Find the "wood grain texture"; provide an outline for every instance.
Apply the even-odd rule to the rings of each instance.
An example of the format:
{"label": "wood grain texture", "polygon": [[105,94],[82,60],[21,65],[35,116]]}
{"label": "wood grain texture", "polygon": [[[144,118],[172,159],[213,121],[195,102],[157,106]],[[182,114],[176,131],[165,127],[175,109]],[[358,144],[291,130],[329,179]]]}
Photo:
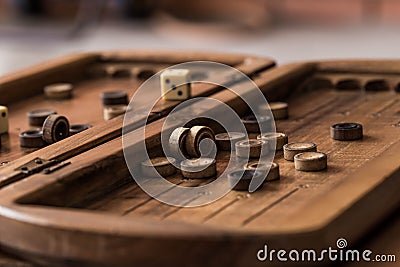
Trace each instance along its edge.
{"label": "wood grain texture", "polygon": [[[33,175],[2,189],[3,197],[0,201],[0,224],[8,227],[6,232],[0,228],[0,241],[15,251],[24,252],[25,257],[44,264],[67,264],[61,260],[67,258],[70,265],[94,265],[110,263],[126,266],[134,264],[163,265],[170,266],[182,261],[191,262],[193,266],[202,266],[201,259],[207,258],[211,265],[252,266],[265,265],[256,260],[255,253],[267,242],[270,247],[320,248],[334,245],[338,237],[345,237],[352,245],[372,227],[399,206],[400,152],[400,96],[391,85],[389,91],[367,92],[361,88],[349,91],[336,90],[328,86],[308,86],[311,81],[322,76],[332,84],[340,71],[315,71],[324,68],[323,63],[301,63],[288,65],[255,75],[253,79],[270,101],[285,100],[289,103],[289,120],[276,122],[278,131],[288,134],[290,141],[311,141],[317,143],[319,150],[328,154],[328,169],[322,172],[310,173],[299,172],[294,169],[292,162],[283,161],[282,152],[277,152],[276,159],[281,168],[281,180],[269,183],[263,189],[252,194],[233,191],[212,204],[196,208],[178,208],[163,204],[149,197],[131,180],[125,165],[119,137],[77,154],[71,154],[66,157],[71,164],[50,175],[41,173]],[[329,129],[332,124],[344,121],[355,121],[363,124],[365,131],[365,139],[353,142],[338,142],[329,138]],[[152,155],[160,155],[160,133],[165,118],[160,118],[146,125],[146,144]],[[226,91],[214,92],[211,96],[229,105],[241,116],[248,112],[240,99],[235,95]],[[349,74],[357,78],[374,79],[381,76],[374,73],[365,73],[363,63],[349,63],[354,72]],[[168,178],[172,182],[185,186],[199,186],[211,180],[185,180],[179,174]],[[394,70],[400,63],[383,64],[381,70],[376,62],[370,62],[377,73]],[[139,128],[127,134],[133,148],[138,147],[140,141]],[[218,174],[224,170],[229,153],[223,152],[218,154]],[[54,245],[54,237],[59,237],[63,241]],[[34,236],[34,240],[26,240],[26,234]],[[82,253],[81,247],[93,253]],[[135,162],[140,163],[141,158],[134,158]],[[397,75],[390,74],[392,79],[397,79]],[[159,250],[156,258],[152,253]],[[251,90],[243,93],[251,95]],[[59,198],[66,194],[69,198]]]}

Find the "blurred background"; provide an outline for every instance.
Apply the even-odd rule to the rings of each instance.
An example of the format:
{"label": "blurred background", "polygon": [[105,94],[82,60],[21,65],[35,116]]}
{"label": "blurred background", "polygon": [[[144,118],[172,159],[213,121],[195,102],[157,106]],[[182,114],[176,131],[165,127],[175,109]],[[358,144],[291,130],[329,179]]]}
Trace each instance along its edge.
{"label": "blurred background", "polygon": [[18,69],[30,66],[45,60],[70,53],[99,50],[132,49],[154,49],[219,51],[252,54],[272,57],[281,64],[291,61],[333,58],[400,58],[400,1],[396,0],[204,0],[200,1],[176,0],[0,0],[0,75],[4,75]]}

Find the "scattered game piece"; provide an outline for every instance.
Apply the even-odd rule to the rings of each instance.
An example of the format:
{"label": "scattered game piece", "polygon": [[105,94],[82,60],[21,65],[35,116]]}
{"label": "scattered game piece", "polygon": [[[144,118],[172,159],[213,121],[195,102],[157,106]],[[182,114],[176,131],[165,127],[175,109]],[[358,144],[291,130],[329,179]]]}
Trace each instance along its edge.
{"label": "scattered game piece", "polygon": [[70,136],[70,132],[69,131],[70,127],[68,119],[64,116],[58,115],[51,115],[46,118],[46,119],[43,125],[42,132],[43,130],[43,138],[46,143],[51,144],[57,142]]}
{"label": "scattered game piece", "polygon": [[20,145],[21,147],[30,148],[40,148],[46,145],[43,139],[43,132],[40,130],[29,130],[19,134]]}
{"label": "scattered game piece", "polygon": [[232,132],[228,133],[223,133],[215,135],[215,138],[218,149],[222,150],[223,151],[228,151],[235,150],[235,143],[244,139],[246,135],[244,133],[236,132]]}
{"label": "scattered game piece", "polygon": [[29,125],[34,126],[38,126],[42,127],[44,122],[49,115],[53,115],[58,113],[54,110],[42,109],[44,110],[34,110],[27,113]]}
{"label": "scattered game piece", "polygon": [[[233,190],[240,191],[247,191],[249,188],[250,183],[253,178],[260,178],[266,174],[262,172],[254,170],[237,170],[228,174],[228,179],[231,186],[233,186]],[[262,185],[256,189],[258,190],[262,188]]]}
{"label": "scattered game piece", "polygon": [[103,112],[104,119],[105,121],[110,120],[118,116],[123,114],[127,111],[128,107],[127,105],[115,105],[111,106],[108,106],[104,107]]}
{"label": "scattered game piece", "polygon": [[185,69],[167,69],[161,73],[160,79],[161,83],[161,91],[162,95],[165,100],[185,100],[190,98],[191,94],[191,86],[189,82],[189,70]]}
{"label": "scattered game piece", "polygon": [[[264,133],[266,134],[258,135],[257,138],[258,139],[269,141],[270,145],[271,143],[271,150],[282,150],[284,145],[288,143],[288,137],[286,134],[282,133]],[[272,147],[273,145],[272,140],[275,140],[275,147]]]}
{"label": "scattered game piece", "polygon": [[44,90],[45,96],[50,99],[62,100],[66,99],[70,99],[72,96],[73,89],[73,85],[69,83],[58,83],[56,84],[49,85],[44,88]]}
{"label": "scattered game piece", "polygon": [[162,177],[166,177],[172,175],[176,173],[176,167],[173,165],[177,162],[174,158],[170,157],[156,157],[142,162],[141,166],[142,174],[147,177],[158,177],[160,174]]}
{"label": "scattered game piece", "polygon": [[128,93],[123,91],[109,91],[107,92],[103,92],[101,95],[102,102],[103,106],[122,105],[128,105]]}
{"label": "scattered game piece", "polygon": [[216,162],[214,159],[210,158],[199,158],[197,159],[187,159],[181,162],[181,170],[182,174],[185,178],[194,179],[199,179],[212,177],[216,175]]}
{"label": "scattered game piece", "polygon": [[244,169],[247,170],[259,171],[264,173],[264,175],[268,175],[266,177],[266,181],[272,181],[279,180],[280,178],[280,174],[279,165],[276,163],[272,163],[270,164],[256,161],[254,162],[250,162],[245,165]]}
{"label": "scattered game piece", "polygon": [[131,77],[132,73],[130,68],[129,67],[117,66],[119,67],[115,67],[110,70],[110,76],[113,78],[127,78]]}
{"label": "scattered game piece", "polygon": [[291,143],[284,145],[283,150],[284,148],[284,156],[285,160],[291,161],[295,161],[294,160],[295,155],[300,153],[307,152],[316,152],[317,150],[317,145],[311,142],[297,142],[295,143]]}
{"label": "scattered game piece", "polygon": [[339,123],[332,126],[330,131],[332,139],[342,141],[349,141],[362,139],[363,135],[363,128],[361,124],[355,123],[350,123],[346,122],[348,123]]}
{"label": "scattered game piece", "polygon": [[135,76],[136,74],[137,79],[144,80],[146,80],[153,76],[155,74],[154,70],[150,69],[140,68],[138,68],[134,70]]}
{"label": "scattered game piece", "polygon": [[271,102],[273,103],[269,103],[270,108],[275,120],[283,120],[288,118],[288,104],[284,102]]}
{"label": "scattered game piece", "polygon": [[177,127],[171,134],[169,140],[169,146],[170,152],[178,158],[181,158],[183,155],[186,159],[188,156],[185,148],[186,136],[187,136],[189,132],[189,128],[181,127]]}
{"label": "scattered game piece", "polygon": [[306,152],[295,155],[294,159],[295,169],[301,171],[319,171],[323,170],[327,168],[327,156],[325,153],[319,152]]}
{"label": "scattered game piece", "polygon": [[8,108],[5,106],[0,106],[0,134],[7,133],[8,131],[9,126],[8,119]]}
{"label": "scattered game piece", "polygon": [[71,136],[86,130],[92,127],[92,125],[84,124],[74,124],[76,125],[71,125],[70,128],[70,134]]}
{"label": "scattered game piece", "polygon": [[248,158],[246,157],[254,158],[258,158],[267,154],[268,150],[268,145],[267,141],[254,139],[250,139],[248,140],[244,140],[240,141],[235,144],[236,154],[237,157],[241,157]]}
{"label": "scattered game piece", "polygon": [[257,117],[253,115],[250,115],[243,117],[241,120],[248,133],[260,133],[260,126],[263,130],[266,129],[269,125],[270,120],[271,122],[271,118],[267,116],[259,116]]}
{"label": "scattered game piece", "polygon": [[[215,142],[215,137],[214,133],[210,127],[204,126],[193,126],[189,131],[185,139],[185,147],[186,151],[190,157],[195,158],[206,157],[211,155]],[[203,140],[206,140],[205,146],[203,147],[203,151],[200,151],[200,145]]]}

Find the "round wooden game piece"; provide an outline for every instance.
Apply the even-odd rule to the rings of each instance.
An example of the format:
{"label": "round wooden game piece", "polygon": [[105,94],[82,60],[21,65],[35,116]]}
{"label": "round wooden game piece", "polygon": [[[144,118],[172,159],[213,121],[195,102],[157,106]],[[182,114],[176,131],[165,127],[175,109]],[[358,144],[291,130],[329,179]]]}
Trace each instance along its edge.
{"label": "round wooden game piece", "polygon": [[330,130],[331,136],[332,139],[342,141],[349,141],[362,139],[363,135],[363,129],[362,125],[358,123],[347,122],[345,123],[340,123],[332,125]]}
{"label": "round wooden game piece", "polygon": [[76,125],[71,125],[70,128],[70,134],[71,136],[86,130],[92,127],[92,125],[84,124],[74,124]]}
{"label": "round wooden game piece", "polygon": [[283,120],[288,118],[288,104],[284,102],[271,102],[273,103],[269,103],[270,108],[275,120]]}
{"label": "round wooden game piece", "polygon": [[197,159],[187,159],[181,162],[181,170],[182,174],[185,178],[194,179],[199,179],[212,177],[216,175],[216,162],[214,159],[210,158],[199,158]]}
{"label": "round wooden game piece", "polygon": [[73,85],[69,83],[57,83],[59,84],[54,84],[46,86],[44,89],[45,96],[50,99],[54,99],[58,100],[69,99],[72,97],[73,87]]}
{"label": "round wooden game piece", "polygon": [[323,170],[327,168],[327,156],[325,153],[319,152],[306,152],[295,155],[294,159],[295,169],[301,171],[319,171]]}
{"label": "round wooden game piece", "polygon": [[279,165],[276,163],[265,163],[256,161],[254,162],[250,162],[245,165],[244,169],[247,170],[251,170],[258,171],[262,172],[267,175],[265,180],[268,181],[275,181],[280,179],[280,174]]}
{"label": "round wooden game piece", "polygon": [[[211,128],[210,128],[206,126],[194,126],[192,127],[191,127],[185,139],[185,149],[189,156],[195,158],[206,157],[210,155],[212,153],[215,142],[215,137],[214,133]],[[207,143],[206,148],[205,146],[204,151],[200,151],[200,144],[203,140],[204,140],[208,139],[213,143]]]}
{"label": "round wooden game piece", "polygon": [[243,140],[244,139],[246,135],[244,133],[236,132],[231,132],[227,133],[222,133],[215,135],[215,138],[218,149],[222,150],[223,151],[228,151],[235,150],[235,144],[239,141]]}
{"label": "round wooden game piece", "polygon": [[174,158],[170,157],[156,157],[142,162],[141,166],[142,174],[147,177],[156,177],[160,176],[165,177],[170,176],[176,173],[176,167],[173,165],[177,162]]}
{"label": "round wooden game piece", "polygon": [[236,154],[237,157],[248,158],[246,157],[254,158],[258,158],[267,154],[268,150],[268,145],[267,141],[254,139],[250,139],[248,140],[244,140],[240,141],[235,144]]}
{"label": "round wooden game piece", "polygon": [[142,80],[146,80],[153,76],[155,74],[154,70],[150,69],[142,68],[137,68],[133,71],[137,78],[138,79]]}
{"label": "round wooden game piece", "polygon": [[311,142],[297,142],[295,143],[291,143],[284,145],[283,150],[284,148],[284,159],[290,161],[294,161],[294,158],[297,154],[305,152],[316,152],[317,150],[317,145]]}
{"label": "round wooden game piece", "polygon": [[189,157],[186,151],[185,145],[186,139],[187,136],[189,132],[189,128],[181,127],[177,127],[171,134],[169,140],[169,147],[170,151],[175,157],[179,158],[183,157],[187,158]]}
{"label": "round wooden game piece", "polygon": [[110,120],[118,116],[123,114],[127,111],[128,107],[127,105],[113,105],[115,106],[110,106],[104,107],[103,112],[104,119],[105,121]]}
{"label": "round wooden game piece", "polygon": [[46,143],[51,144],[57,142],[70,136],[70,132],[69,131],[70,127],[68,119],[64,116],[58,115],[51,115],[46,118],[46,119],[43,125],[42,132],[43,130],[43,138]]}
{"label": "round wooden game piece", "polygon": [[131,77],[132,73],[131,69],[129,67],[125,67],[121,66],[119,67],[115,67],[110,70],[110,76],[113,78],[127,78]]}
{"label": "round wooden game piece", "polygon": [[[270,149],[273,150],[282,150],[284,145],[288,143],[288,137],[286,134],[282,133],[264,133],[266,134],[259,135],[258,134],[257,139],[265,140],[271,144]],[[273,146],[273,140],[275,140],[275,147],[271,147]]]}
{"label": "round wooden game piece", "polygon": [[54,110],[44,109],[42,110],[34,110],[27,113],[29,124],[29,125],[34,126],[38,126],[42,127],[44,122],[48,116],[53,115],[58,113]]}
{"label": "round wooden game piece", "polygon": [[128,100],[128,96],[127,92],[121,91],[110,91],[106,92],[103,92],[101,95],[102,103],[104,106],[121,105],[128,105],[129,101]]}
{"label": "round wooden game piece", "polygon": [[29,130],[19,134],[20,145],[21,147],[30,148],[40,148],[46,145],[43,139],[43,132],[40,130]]}
{"label": "round wooden game piece", "polygon": [[261,116],[257,117],[253,115],[250,115],[243,117],[241,120],[247,132],[252,133],[260,133],[260,125],[261,127],[261,128],[266,129],[269,125],[270,120],[271,122],[271,118],[267,116]]}
{"label": "round wooden game piece", "polygon": [[[261,178],[261,177],[266,174],[260,171],[252,170],[237,170],[228,174],[228,180],[232,188],[233,185],[233,190],[240,191],[247,191],[249,188],[252,179],[255,178]],[[262,189],[262,184],[261,186],[257,188],[257,190]]]}

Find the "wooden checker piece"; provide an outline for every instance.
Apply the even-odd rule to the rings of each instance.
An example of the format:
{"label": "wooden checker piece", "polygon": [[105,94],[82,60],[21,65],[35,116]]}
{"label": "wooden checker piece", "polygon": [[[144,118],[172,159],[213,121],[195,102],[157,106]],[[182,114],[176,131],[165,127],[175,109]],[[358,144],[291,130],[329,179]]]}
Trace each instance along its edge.
{"label": "wooden checker piece", "polygon": [[128,110],[128,106],[126,105],[113,105],[111,106],[107,106],[103,108],[103,116],[105,121],[107,121],[119,116],[123,114]]}
{"label": "wooden checker piece", "polygon": [[361,124],[357,123],[349,122],[345,122],[347,123],[340,123],[332,125],[330,130],[331,136],[332,139],[340,141],[351,141],[358,140],[363,138],[363,128]]}
{"label": "wooden checker piece", "polygon": [[92,125],[86,124],[73,124],[75,125],[70,125],[70,135],[74,135],[78,133],[82,132],[92,127]]}
{"label": "wooden checker piece", "polygon": [[181,162],[181,172],[184,177],[190,179],[200,179],[212,177],[216,175],[216,162],[214,159],[210,158],[200,158],[196,159],[188,159]]}
{"label": "wooden checker piece", "polygon": [[260,133],[260,126],[263,130],[266,129],[267,129],[271,121],[271,118],[267,116],[259,116],[249,115],[241,118],[241,120],[243,124],[248,133]]}
{"label": "wooden checker piece", "polygon": [[108,92],[104,92],[101,94],[101,98],[103,106],[123,105],[128,105],[129,101],[128,97],[128,93],[124,91],[106,91]]}
{"label": "wooden checker piece", "polygon": [[73,85],[70,83],[59,83],[55,84],[49,85],[44,88],[44,91],[46,98],[58,100],[70,99],[72,97],[73,91]]}
{"label": "wooden checker piece", "polygon": [[273,115],[276,120],[283,120],[288,118],[288,104],[284,102],[271,102],[270,105],[271,111]]}
{"label": "wooden checker piece", "polygon": [[44,122],[48,116],[53,115],[58,113],[54,110],[48,109],[41,109],[39,110],[34,110],[27,113],[29,125],[33,126],[37,126],[42,127]]}
{"label": "wooden checker piece", "polygon": [[[205,157],[209,156],[211,153],[213,148],[213,144],[209,143],[207,143],[205,148],[204,151],[200,151],[200,145],[202,141],[207,139],[214,143],[215,145],[215,137],[214,133],[211,128],[210,128],[206,126],[193,126],[189,131],[185,139],[185,149],[189,156],[194,158]],[[203,152],[203,155],[200,153]]]}
{"label": "wooden checker piece", "polygon": [[42,132],[43,130],[43,138],[46,143],[50,144],[55,143],[70,136],[70,131],[69,133],[70,125],[68,120],[65,116],[57,115],[51,115],[46,118],[46,119],[43,125]]}
{"label": "wooden checker piece", "polygon": [[323,170],[327,168],[327,156],[325,153],[319,152],[303,152],[305,153],[301,153],[294,156],[295,169],[301,171],[319,171]]}
{"label": "wooden checker piece", "polygon": [[240,141],[235,144],[236,156],[242,158],[248,158],[246,157],[254,158],[258,158],[267,154],[269,150],[267,141],[263,140],[251,139],[247,140],[244,140]]}
{"label": "wooden checker piece", "polygon": [[285,160],[291,161],[295,161],[294,160],[295,155],[300,153],[307,152],[316,152],[317,150],[317,145],[311,142],[294,142],[296,143],[291,143],[284,145],[283,150],[284,148],[284,156]]}
{"label": "wooden checker piece", "polygon": [[29,131],[25,131],[19,134],[20,146],[26,148],[40,148],[45,146],[46,144],[44,140],[43,139],[43,132],[40,130],[27,130]]}
{"label": "wooden checker piece", "polygon": [[278,164],[273,162],[271,163],[267,163],[259,161],[253,161],[255,162],[250,162],[245,165],[244,168],[246,170],[250,170],[263,172],[266,177],[266,181],[275,181],[280,179],[280,173],[279,166]]}
{"label": "wooden checker piece", "polygon": [[228,151],[235,150],[235,143],[244,139],[245,139],[246,135],[244,133],[236,132],[231,132],[227,133],[222,133],[215,135],[215,138],[218,149],[224,151]]}
{"label": "wooden checker piece", "polygon": [[182,158],[182,156],[186,158],[190,157],[189,156],[187,152],[185,147],[186,141],[186,136],[187,136],[189,132],[189,128],[183,127],[177,127],[171,134],[169,140],[169,147],[170,151],[174,156],[178,158]]}
{"label": "wooden checker piece", "polygon": [[[271,150],[282,150],[284,145],[288,143],[288,137],[286,134],[282,133],[264,133],[266,134],[259,135],[258,134],[257,139],[265,140],[271,144],[270,147]],[[275,141],[275,146],[273,142],[270,141]]]}
{"label": "wooden checker piece", "polygon": [[157,157],[145,161],[141,163],[141,170],[143,175],[147,177],[157,177],[161,176],[164,177],[170,176],[176,173],[176,168],[174,165],[176,162],[175,158],[169,157]]}
{"label": "wooden checker piece", "polygon": [[[249,187],[252,179],[256,178],[260,178],[264,175],[266,174],[261,171],[252,170],[248,170],[244,169],[246,170],[237,170],[232,172],[228,174],[228,180],[230,184],[231,188],[232,186],[234,191],[245,191],[249,190]],[[262,184],[256,189],[259,190],[263,187],[263,184]]]}

